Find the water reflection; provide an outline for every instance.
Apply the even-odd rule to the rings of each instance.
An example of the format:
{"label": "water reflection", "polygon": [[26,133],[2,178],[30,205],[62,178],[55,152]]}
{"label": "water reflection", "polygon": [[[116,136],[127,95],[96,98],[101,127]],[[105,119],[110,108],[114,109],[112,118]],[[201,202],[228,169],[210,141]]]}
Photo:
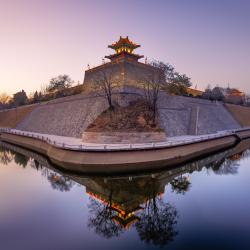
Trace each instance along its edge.
{"label": "water reflection", "polygon": [[175,227],[178,215],[176,208],[171,204],[164,202],[161,196],[163,194],[166,183],[160,177],[148,175],[141,178],[131,178],[131,177],[120,179],[95,178],[91,179],[91,183],[86,184],[86,192],[90,195],[89,212],[89,221],[88,226],[93,229],[96,233],[108,238],[113,237],[117,237],[129,228],[134,227],[138,233],[141,240],[161,246],[172,240],[177,233]]}
{"label": "water reflection", "polygon": [[181,173],[181,175],[175,178],[170,182],[172,189],[172,191],[177,193],[178,194],[184,194],[189,190],[191,186],[191,182],[189,181],[189,177],[187,176],[183,176]]}
{"label": "water reflection", "polygon": [[164,246],[175,239],[178,234],[177,225],[179,216],[180,216],[174,204],[164,200],[162,196],[165,191],[165,187],[169,185],[173,193],[184,195],[192,189],[192,181],[189,175],[195,171],[201,171],[204,167],[209,172],[213,172],[219,175],[234,175],[238,173],[239,161],[250,156],[250,139],[242,142],[236,147],[190,163],[179,167],[170,169],[160,172],[126,176],[102,176],[82,176],[70,173],[63,173],[54,166],[43,156],[19,147],[5,143],[0,142],[0,164],[7,165],[12,161],[24,168],[29,166],[38,171],[47,179],[53,189],[63,192],[67,192],[71,190],[74,185],[84,186],[89,197],[88,212],[88,228],[97,234],[108,239],[114,237],[120,237],[127,229],[132,229],[136,231],[141,241],[158,246]]}

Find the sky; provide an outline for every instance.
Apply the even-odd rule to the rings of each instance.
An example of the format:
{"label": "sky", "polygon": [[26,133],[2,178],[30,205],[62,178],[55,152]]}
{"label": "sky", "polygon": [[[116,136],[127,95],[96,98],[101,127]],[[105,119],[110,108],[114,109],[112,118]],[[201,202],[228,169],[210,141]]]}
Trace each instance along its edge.
{"label": "sky", "polygon": [[28,93],[40,90],[42,86],[48,84],[50,79],[60,74],[67,74],[76,82],[82,83],[84,79],[84,73],[89,63],[91,67],[101,64],[103,56],[111,54],[112,50],[106,47],[117,40],[120,36],[128,36],[133,41],[142,46],[135,52],[149,58],[171,63],[179,73],[184,73],[190,77],[194,87],[204,89],[208,84],[224,86],[236,87],[250,94],[250,0],[151,0],[104,0],[16,0],[0,0],[0,92],[6,92],[12,94],[23,89]]}

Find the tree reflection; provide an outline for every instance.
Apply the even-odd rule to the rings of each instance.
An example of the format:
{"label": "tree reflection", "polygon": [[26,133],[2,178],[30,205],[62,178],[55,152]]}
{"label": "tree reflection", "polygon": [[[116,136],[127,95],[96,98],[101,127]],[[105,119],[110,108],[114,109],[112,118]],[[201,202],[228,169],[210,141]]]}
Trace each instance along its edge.
{"label": "tree reflection", "polygon": [[187,176],[180,175],[179,177],[175,178],[170,182],[172,189],[172,191],[176,192],[178,194],[184,194],[190,189],[191,185],[191,184]]}
{"label": "tree reflection", "polygon": [[123,231],[123,230],[122,226],[117,223],[112,219],[115,215],[115,211],[112,209],[111,204],[110,202],[106,203],[102,203],[92,198],[90,198],[89,209],[89,215],[90,213],[88,225],[89,228],[93,228],[97,234],[106,237],[104,238],[118,237]]}
{"label": "tree reflection", "polygon": [[176,208],[168,203],[164,202],[160,197],[154,197],[148,200],[145,205],[144,209],[140,212],[139,216],[140,220],[136,222],[135,226],[141,240],[147,242],[145,243],[157,245],[162,247],[172,241],[177,234],[176,227],[178,214]]}
{"label": "tree reflection", "polygon": [[17,165],[18,163],[18,165],[23,167],[24,168],[27,166],[29,159],[30,158],[22,154],[15,152],[14,156],[14,160]]}
{"label": "tree reflection", "polygon": [[8,165],[13,159],[13,155],[10,150],[0,147],[0,163],[2,163],[4,165]]}
{"label": "tree reflection", "polygon": [[234,175],[238,173],[238,169],[240,165],[239,162],[240,158],[241,160],[241,156],[240,154],[236,154],[227,158],[220,160],[222,161],[214,162],[211,167],[214,173],[220,175],[230,175],[228,174]]}
{"label": "tree reflection", "polygon": [[30,164],[30,166],[38,171],[42,170],[44,168],[37,160],[33,159],[32,160]]}
{"label": "tree reflection", "polygon": [[18,165],[23,167],[24,169],[27,166],[29,159],[30,158],[24,155],[14,151],[6,148],[4,147],[0,147],[0,162],[5,165],[8,165],[11,161],[15,160],[13,161]]}
{"label": "tree reflection", "polygon": [[[177,232],[175,228],[178,216],[175,207],[163,201],[160,195],[164,189],[165,183],[163,183],[156,178],[146,177],[142,179],[128,180],[125,179],[121,180],[111,180],[106,183],[99,181],[95,181],[107,190],[108,185],[109,187],[109,196],[104,195],[104,188],[101,193],[99,192],[93,193],[88,192],[90,196],[89,211],[89,228],[93,228],[97,234],[104,236],[106,238],[117,237],[128,228],[127,225],[133,225],[138,233],[141,240],[147,243],[162,246],[173,240]],[[121,192],[116,192],[118,185],[124,190]],[[126,192],[126,197],[123,199],[118,199],[121,198]],[[92,187],[92,192],[95,190],[93,188],[98,186],[94,185]],[[131,186],[137,186],[137,191],[133,188]],[[121,220],[116,220],[118,216]]]}
{"label": "tree reflection", "polygon": [[70,191],[74,184],[74,183],[71,179],[67,177],[56,173],[51,171],[51,172],[48,173],[47,178],[51,185],[53,189],[58,190],[62,192],[65,192]]}

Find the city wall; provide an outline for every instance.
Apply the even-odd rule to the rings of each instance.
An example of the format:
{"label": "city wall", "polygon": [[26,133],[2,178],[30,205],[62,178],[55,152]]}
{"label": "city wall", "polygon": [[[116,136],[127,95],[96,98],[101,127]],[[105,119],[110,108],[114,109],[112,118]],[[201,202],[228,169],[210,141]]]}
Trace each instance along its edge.
{"label": "city wall", "polygon": [[119,87],[132,86],[137,87],[143,84],[143,82],[150,81],[153,77],[157,75],[161,80],[164,79],[164,72],[159,69],[150,65],[135,61],[127,59],[121,59],[114,62],[110,62],[99,66],[89,70],[85,71],[85,75],[84,82],[85,88],[89,88],[93,87],[98,80],[103,79],[103,76],[105,73],[112,76],[112,81],[116,83],[118,88]]}
{"label": "city wall", "polygon": [[[107,102],[103,97],[93,94],[88,94],[81,94],[57,99],[48,102],[35,105],[27,106],[0,112],[0,127],[7,127],[16,128],[21,130],[34,132],[81,138],[82,134],[89,125],[108,107]],[[170,96],[165,93],[161,93],[158,104],[158,109],[160,126],[165,132],[167,136],[176,136],[214,133],[221,130],[234,129],[249,125],[250,118],[246,118],[249,110],[237,105],[237,111],[233,113],[229,112],[222,103],[194,98],[178,96]],[[126,106],[132,101],[143,96],[143,90],[137,88],[125,86],[120,93],[116,95],[115,102],[119,103],[119,105]],[[244,111],[243,117],[247,120],[242,124],[237,116],[239,109]]]}
{"label": "city wall", "polygon": [[10,128],[15,128],[31,111],[37,107],[37,103],[32,105],[21,106],[19,107],[6,110],[1,110],[0,113],[0,127],[5,128],[3,127]]}
{"label": "city wall", "polygon": [[228,110],[235,118],[241,125],[242,126],[250,126],[250,107],[246,107],[238,105],[229,104],[225,104],[225,105]]}

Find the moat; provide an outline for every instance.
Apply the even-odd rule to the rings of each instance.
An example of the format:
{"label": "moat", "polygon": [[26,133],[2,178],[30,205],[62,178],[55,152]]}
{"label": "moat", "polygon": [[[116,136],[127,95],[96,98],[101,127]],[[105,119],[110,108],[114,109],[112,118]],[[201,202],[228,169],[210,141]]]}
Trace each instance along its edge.
{"label": "moat", "polygon": [[57,169],[44,157],[35,153],[19,147],[5,143],[0,144],[0,169],[1,181],[0,186],[2,191],[0,197],[0,240],[2,249],[140,249],[156,249],[160,248],[175,249],[188,247],[194,249],[209,249],[213,248],[228,249],[246,249],[250,243],[249,235],[250,231],[249,220],[250,198],[248,194],[250,186],[249,180],[250,176],[250,140],[244,140],[234,148],[229,149],[185,165],[159,172],[119,176],[82,176],[70,173],[63,173]]}

